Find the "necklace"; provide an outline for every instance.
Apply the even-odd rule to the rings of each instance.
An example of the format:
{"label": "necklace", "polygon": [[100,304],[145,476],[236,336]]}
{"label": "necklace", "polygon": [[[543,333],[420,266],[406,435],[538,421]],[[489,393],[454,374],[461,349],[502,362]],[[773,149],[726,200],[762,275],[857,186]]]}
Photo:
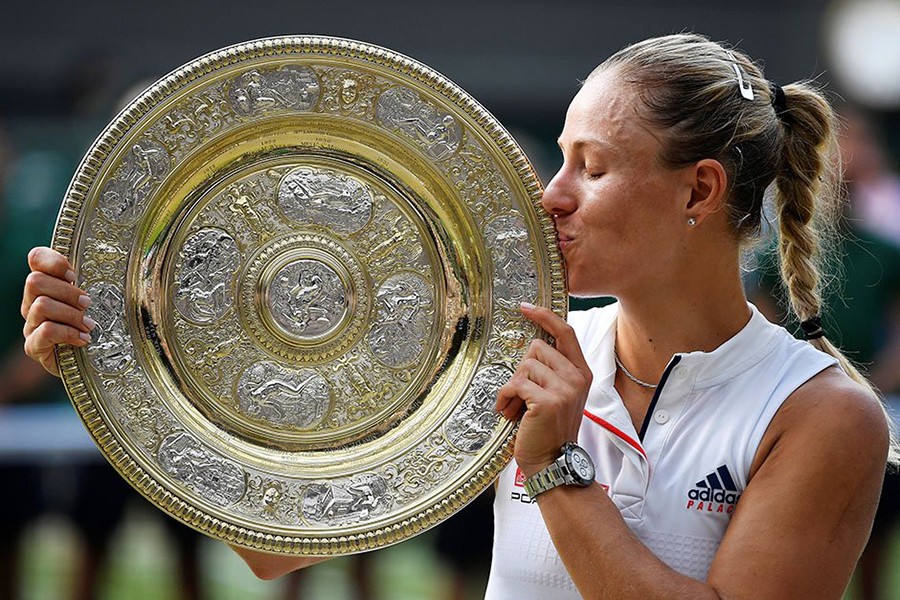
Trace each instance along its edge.
{"label": "necklace", "polygon": [[642,387],[649,389],[656,389],[658,386],[658,384],[651,384],[643,381],[632,375],[622,363],[619,358],[615,349],[614,350],[614,359],[617,366],[623,373],[626,377],[635,383]]}

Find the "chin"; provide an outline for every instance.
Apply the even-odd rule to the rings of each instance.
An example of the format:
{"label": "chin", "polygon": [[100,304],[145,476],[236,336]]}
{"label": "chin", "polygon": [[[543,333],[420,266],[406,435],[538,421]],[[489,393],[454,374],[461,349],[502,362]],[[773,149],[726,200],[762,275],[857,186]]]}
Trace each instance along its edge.
{"label": "chin", "polygon": [[572,272],[570,271],[567,279],[568,291],[569,296],[577,298],[591,298],[609,296],[613,295],[607,290],[601,288],[607,287],[599,285],[597,281],[585,281],[572,277]]}

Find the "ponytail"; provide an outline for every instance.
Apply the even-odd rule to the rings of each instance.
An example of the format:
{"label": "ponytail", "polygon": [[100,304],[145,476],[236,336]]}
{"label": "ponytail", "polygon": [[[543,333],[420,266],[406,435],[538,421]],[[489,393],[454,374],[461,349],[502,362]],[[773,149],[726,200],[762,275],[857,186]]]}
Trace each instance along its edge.
{"label": "ponytail", "polygon": [[[778,115],[783,127],[783,147],[775,179],[776,187],[775,202],[779,226],[778,248],[781,276],[788,295],[790,307],[801,324],[806,324],[807,338],[814,347],[836,358],[844,372],[876,398],[879,394],[850,360],[817,329],[822,309],[822,287],[820,266],[828,252],[826,241],[835,237],[843,200],[840,178],[840,156],[837,145],[838,119],[828,102],[809,83],[797,83],[784,87],[784,109]],[[900,449],[892,430],[888,461],[895,467],[900,463]],[[892,419],[886,414],[889,425]]]}

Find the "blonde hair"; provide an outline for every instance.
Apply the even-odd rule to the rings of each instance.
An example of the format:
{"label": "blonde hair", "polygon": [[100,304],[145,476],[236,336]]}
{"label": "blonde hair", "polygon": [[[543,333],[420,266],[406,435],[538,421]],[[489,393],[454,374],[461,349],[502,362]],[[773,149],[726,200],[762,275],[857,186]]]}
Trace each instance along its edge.
{"label": "blonde hair", "polygon": [[[820,316],[822,308],[821,269],[826,248],[830,247],[841,213],[840,157],[837,144],[838,118],[829,103],[810,81],[783,86],[784,98],[776,102],[776,87],[765,79],[761,69],[746,55],[694,34],[681,34],[649,39],[620,50],[595,69],[588,79],[604,72],[614,72],[620,82],[634,89],[645,110],[638,113],[663,134],[664,144],[658,160],[673,169],[712,157],[723,164],[730,178],[726,211],[739,241],[755,240],[761,229],[765,191],[774,182],[774,198],[778,219],[778,249],[781,277],[788,294],[790,307],[801,323]],[[878,394],[869,382],[833,343],[822,337],[809,341],[813,346],[837,359],[846,374],[877,398]],[[888,462],[895,465],[900,461],[897,440],[893,434]]]}

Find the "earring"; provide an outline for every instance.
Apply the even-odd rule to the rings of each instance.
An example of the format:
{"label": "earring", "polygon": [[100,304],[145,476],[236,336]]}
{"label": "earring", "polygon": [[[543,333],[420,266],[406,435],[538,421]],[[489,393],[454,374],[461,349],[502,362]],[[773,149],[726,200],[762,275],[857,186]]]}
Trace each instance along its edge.
{"label": "earring", "polygon": [[696,220],[694,217],[690,217],[687,221],[688,225],[692,227],[696,225]]}

